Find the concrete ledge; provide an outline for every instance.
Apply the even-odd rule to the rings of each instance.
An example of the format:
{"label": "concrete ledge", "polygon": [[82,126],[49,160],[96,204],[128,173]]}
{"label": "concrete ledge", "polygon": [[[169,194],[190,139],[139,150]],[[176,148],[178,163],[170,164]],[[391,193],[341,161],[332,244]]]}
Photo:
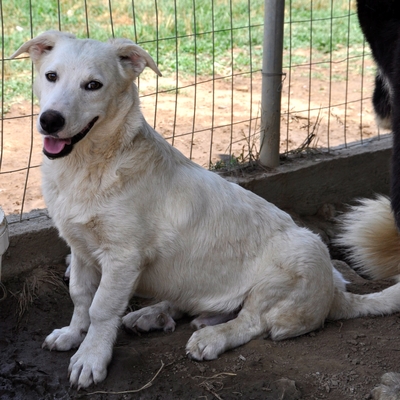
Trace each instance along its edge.
{"label": "concrete ledge", "polygon": [[316,154],[312,156],[293,158],[272,171],[260,173],[252,176],[234,177],[226,177],[230,181],[235,182],[248,189],[283,209],[293,211],[300,215],[315,215],[320,207],[327,203],[335,204],[348,203],[356,198],[365,197],[372,197],[375,193],[389,194],[390,186],[390,167],[392,140],[390,135],[386,135],[380,140],[361,145],[355,145],[346,149],[338,148],[328,153]]}
{"label": "concrete ledge", "polygon": [[[293,158],[274,170],[253,175],[238,177],[225,177],[230,181],[235,182],[252,191],[283,209],[290,210],[301,216],[314,215],[325,203],[338,204],[350,202],[356,197],[371,197],[376,193],[389,194],[389,171],[391,152],[391,139],[389,135],[380,140],[346,149],[336,149],[328,154],[321,153],[310,156]],[[23,215],[21,223],[19,216],[7,216],[10,234],[10,246],[3,258],[2,280],[7,280],[11,277],[34,268],[42,264],[60,262],[68,253],[68,248],[63,240],[59,238],[57,231],[48,215],[46,210],[39,210]]]}
{"label": "concrete ledge", "polygon": [[37,210],[23,215],[22,222],[19,215],[11,215],[7,216],[10,242],[9,248],[3,256],[2,267],[2,280],[6,280],[23,272],[28,271],[42,264],[59,262],[63,260],[68,253],[68,248],[65,242],[59,236],[57,231],[47,213],[47,210]]}

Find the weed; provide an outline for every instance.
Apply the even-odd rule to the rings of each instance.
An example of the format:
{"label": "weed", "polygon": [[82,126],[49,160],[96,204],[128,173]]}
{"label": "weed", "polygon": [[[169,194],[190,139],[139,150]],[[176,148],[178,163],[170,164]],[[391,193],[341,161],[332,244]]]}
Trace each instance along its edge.
{"label": "weed", "polygon": [[17,317],[19,322],[25,313],[33,303],[38,296],[39,293],[47,287],[53,288],[58,288],[62,290],[67,290],[66,286],[57,273],[51,269],[46,269],[41,267],[34,270],[25,277],[23,278],[22,289],[14,292],[9,291],[13,297],[17,299],[18,305]]}

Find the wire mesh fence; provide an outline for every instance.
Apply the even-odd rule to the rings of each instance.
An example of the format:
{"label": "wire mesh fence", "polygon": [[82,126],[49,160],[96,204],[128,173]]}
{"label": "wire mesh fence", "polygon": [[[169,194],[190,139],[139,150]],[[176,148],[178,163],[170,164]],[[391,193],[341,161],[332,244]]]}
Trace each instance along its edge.
{"label": "wire mesh fence", "polygon": [[[42,0],[20,1],[17,6],[12,0],[0,0],[0,11],[2,40],[1,74],[0,171],[0,205],[8,215],[45,207],[40,192],[41,139],[35,128],[38,106],[31,89],[34,75],[29,57],[10,61],[9,56],[25,41],[49,28],[72,32],[77,36],[103,40],[113,37],[130,37],[151,54],[164,75],[159,79],[150,70],[143,73],[138,82],[143,111],[147,120],[174,146],[200,165],[217,169],[257,158],[259,140],[264,0],[168,0],[148,2],[122,1],[86,1]],[[326,149],[376,135],[370,98],[373,80],[374,67],[358,26],[354,0],[287,0],[285,13],[284,66],[282,88],[282,116],[280,154]]]}
{"label": "wire mesh fence", "polygon": [[282,100],[283,108],[281,136],[281,153],[314,148],[330,149],[341,144],[347,146],[352,142],[365,140],[381,134],[375,124],[371,100],[375,70],[369,49],[366,45],[358,24],[355,0],[306,0],[292,1],[286,3],[285,51],[284,58],[286,77],[283,85]]}

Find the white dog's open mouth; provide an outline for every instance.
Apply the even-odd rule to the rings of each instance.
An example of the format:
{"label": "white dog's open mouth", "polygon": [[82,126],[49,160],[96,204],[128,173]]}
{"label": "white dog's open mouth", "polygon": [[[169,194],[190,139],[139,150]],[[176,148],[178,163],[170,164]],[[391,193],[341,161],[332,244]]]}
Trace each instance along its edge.
{"label": "white dog's open mouth", "polygon": [[84,138],[94,125],[99,117],[95,117],[82,131],[75,135],[71,138],[63,139],[57,138],[53,136],[45,136],[44,141],[43,149],[43,153],[50,159],[54,159],[66,156],[72,151],[74,144],[75,144]]}

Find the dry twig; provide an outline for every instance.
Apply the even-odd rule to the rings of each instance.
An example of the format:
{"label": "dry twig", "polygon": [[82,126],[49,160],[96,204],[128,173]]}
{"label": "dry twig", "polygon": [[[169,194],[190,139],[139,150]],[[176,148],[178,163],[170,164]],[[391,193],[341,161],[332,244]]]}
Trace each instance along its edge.
{"label": "dry twig", "polygon": [[125,391],[113,392],[103,391],[99,391],[88,393],[85,395],[88,396],[96,394],[102,394],[113,395],[128,394],[137,393],[144,390],[148,388],[152,385],[154,381],[160,373],[163,368],[164,368],[164,364],[162,360],[161,362],[161,366],[157,372],[150,381],[145,384],[145,385],[138,389],[129,390]]}
{"label": "dry twig", "polygon": [[206,379],[198,385],[198,386],[203,388],[209,392],[216,398],[219,400],[223,400],[222,399],[216,392],[222,390],[224,386],[222,382],[220,381],[214,380],[218,378],[223,378],[227,376],[236,376],[236,374],[234,373],[223,372],[214,375],[210,377],[196,376],[193,378],[200,379]]}

